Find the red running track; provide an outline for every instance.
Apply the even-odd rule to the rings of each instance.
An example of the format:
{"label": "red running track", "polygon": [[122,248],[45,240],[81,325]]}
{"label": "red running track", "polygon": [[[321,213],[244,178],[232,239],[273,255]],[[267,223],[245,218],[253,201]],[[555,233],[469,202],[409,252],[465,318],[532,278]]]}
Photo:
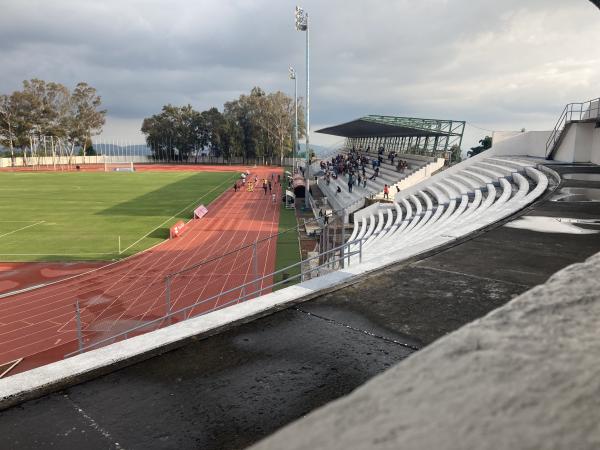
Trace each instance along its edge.
{"label": "red running track", "polygon": [[[66,354],[77,350],[75,303],[79,301],[85,346],[112,336],[117,333],[161,318],[169,308],[173,311],[206,300],[201,304],[174,317],[170,323],[235,302],[249,291],[236,291],[211,299],[221,293],[274,271],[277,238],[268,239],[256,246],[256,256],[254,260],[252,243],[278,233],[280,201],[272,202],[271,195],[265,195],[261,188],[251,192],[229,189],[210,205],[208,214],[199,220],[192,221],[183,236],[165,242],[147,251],[122,261],[62,282],[27,292],[0,299],[0,365],[19,358],[25,358],[10,373],[10,375],[62,359]],[[210,261],[171,279],[170,301],[167,307],[165,276],[203,261]],[[251,176],[268,177],[272,174],[281,174],[281,168],[251,168]],[[281,194],[280,187],[274,183],[273,187],[278,201]],[[167,325],[161,321],[144,331]],[[264,279],[259,287],[269,286],[272,280]],[[221,256],[245,245],[245,249]]]}

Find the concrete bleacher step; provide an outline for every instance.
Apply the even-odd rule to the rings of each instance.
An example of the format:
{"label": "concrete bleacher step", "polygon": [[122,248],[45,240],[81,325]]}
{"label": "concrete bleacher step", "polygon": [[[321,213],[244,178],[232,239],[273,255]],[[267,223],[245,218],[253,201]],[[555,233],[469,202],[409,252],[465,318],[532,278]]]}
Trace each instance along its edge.
{"label": "concrete bleacher step", "polygon": [[426,249],[457,238],[512,214],[538,198],[548,186],[548,180],[545,174],[534,167],[531,162],[499,158],[490,159],[467,165],[463,170],[447,175],[443,174],[416,187],[413,192],[401,193],[397,195],[393,206],[374,212],[355,226],[357,239],[363,238],[363,260],[391,252],[410,254],[421,249]]}

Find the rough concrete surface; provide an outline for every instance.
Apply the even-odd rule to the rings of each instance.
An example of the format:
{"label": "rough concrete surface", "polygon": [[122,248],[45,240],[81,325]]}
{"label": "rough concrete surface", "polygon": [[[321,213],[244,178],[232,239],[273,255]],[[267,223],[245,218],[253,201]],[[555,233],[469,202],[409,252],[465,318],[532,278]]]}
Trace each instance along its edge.
{"label": "rough concrete surface", "polygon": [[9,449],[66,448],[104,449],[109,448],[146,449],[243,448],[282,426],[331,400],[346,394],[372,377],[409,355],[413,350],[394,341],[373,336],[358,330],[334,324],[294,309],[288,309],[178,349],[61,392],[28,402],[0,413],[0,447]]}
{"label": "rough concrete surface", "polygon": [[583,263],[573,265],[552,276],[548,282],[525,293],[503,307],[441,339],[371,381],[348,396],[324,407],[273,435],[253,448],[257,449],[365,449],[370,448],[393,449],[600,449],[600,360],[600,253]]}

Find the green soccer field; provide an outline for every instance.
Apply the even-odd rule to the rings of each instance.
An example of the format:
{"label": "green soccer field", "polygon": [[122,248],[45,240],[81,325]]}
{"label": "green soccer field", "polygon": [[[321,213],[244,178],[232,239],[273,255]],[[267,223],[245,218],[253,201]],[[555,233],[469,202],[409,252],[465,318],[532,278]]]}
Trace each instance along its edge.
{"label": "green soccer field", "polygon": [[[170,226],[180,219],[189,219],[194,208],[200,204],[207,205],[231,186],[239,174],[231,172],[150,172],[128,173],[121,172],[91,173],[0,173],[0,261],[59,261],[120,259],[150,247],[168,238]],[[119,253],[119,235],[121,243],[121,253]]]}

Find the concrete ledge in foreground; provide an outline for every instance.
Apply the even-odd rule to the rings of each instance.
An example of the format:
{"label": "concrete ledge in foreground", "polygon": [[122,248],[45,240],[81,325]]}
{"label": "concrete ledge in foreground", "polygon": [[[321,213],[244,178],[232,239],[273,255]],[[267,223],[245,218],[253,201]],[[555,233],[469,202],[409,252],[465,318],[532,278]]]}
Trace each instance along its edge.
{"label": "concrete ledge in foreground", "polygon": [[253,449],[392,449],[579,449],[600,449],[600,295],[600,253],[583,263],[570,266],[551,277],[548,282],[525,293],[503,307],[443,338],[370,381],[350,395],[319,409],[256,445]]}
{"label": "concrete ledge in foreground", "polygon": [[368,275],[397,262],[395,255],[384,255],[376,261],[367,261],[266,295],[201,316],[178,323],[165,328],[138,336],[79,355],[5,378],[0,381],[0,410],[6,409],[17,404],[72,386],[185,345],[190,341],[205,338],[236,326],[349,285],[362,279]]}

